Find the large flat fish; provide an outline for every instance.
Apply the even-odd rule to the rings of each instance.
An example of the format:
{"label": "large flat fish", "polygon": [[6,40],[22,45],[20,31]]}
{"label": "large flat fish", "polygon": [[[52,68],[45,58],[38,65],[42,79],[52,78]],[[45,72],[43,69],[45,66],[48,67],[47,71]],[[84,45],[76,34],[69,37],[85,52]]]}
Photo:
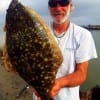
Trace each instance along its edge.
{"label": "large flat fish", "polygon": [[26,7],[16,0],[12,0],[7,10],[6,17],[6,38],[7,52],[12,65],[22,78],[31,86],[38,92],[41,97],[42,100],[51,100],[50,95],[49,97],[49,92],[53,85],[55,81],[56,75],[57,72],[59,67],[62,63],[63,59],[61,51],[52,34],[49,28],[45,22],[43,20],[33,9]]}

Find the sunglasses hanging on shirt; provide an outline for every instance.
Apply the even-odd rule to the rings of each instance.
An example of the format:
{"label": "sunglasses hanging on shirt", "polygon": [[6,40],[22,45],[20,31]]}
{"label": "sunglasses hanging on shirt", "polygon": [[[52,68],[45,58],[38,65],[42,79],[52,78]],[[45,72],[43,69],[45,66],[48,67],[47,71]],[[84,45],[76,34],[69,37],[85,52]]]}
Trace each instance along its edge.
{"label": "sunglasses hanging on shirt", "polygon": [[48,3],[49,6],[53,8],[53,7],[57,7],[57,3],[58,4],[63,7],[68,6],[70,2],[70,0],[49,0]]}

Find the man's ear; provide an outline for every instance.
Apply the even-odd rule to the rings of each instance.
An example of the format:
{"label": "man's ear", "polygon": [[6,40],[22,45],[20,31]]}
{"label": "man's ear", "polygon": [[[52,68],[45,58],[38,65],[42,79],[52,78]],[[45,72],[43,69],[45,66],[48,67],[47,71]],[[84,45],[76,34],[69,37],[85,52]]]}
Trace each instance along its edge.
{"label": "man's ear", "polygon": [[74,6],[71,0],[70,7],[70,8],[71,13],[74,9]]}

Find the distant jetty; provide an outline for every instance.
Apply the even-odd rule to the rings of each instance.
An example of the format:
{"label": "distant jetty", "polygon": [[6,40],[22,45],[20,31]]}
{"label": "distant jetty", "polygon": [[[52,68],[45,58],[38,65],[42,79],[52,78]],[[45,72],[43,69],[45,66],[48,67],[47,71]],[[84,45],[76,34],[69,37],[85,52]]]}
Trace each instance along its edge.
{"label": "distant jetty", "polygon": [[85,25],[87,26],[82,26],[85,28],[91,30],[100,30],[100,25]]}

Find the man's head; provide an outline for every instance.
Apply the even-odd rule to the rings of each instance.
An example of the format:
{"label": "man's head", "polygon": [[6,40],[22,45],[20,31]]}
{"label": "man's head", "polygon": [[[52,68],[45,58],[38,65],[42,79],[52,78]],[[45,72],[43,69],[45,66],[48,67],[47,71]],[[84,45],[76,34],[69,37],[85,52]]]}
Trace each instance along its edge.
{"label": "man's head", "polygon": [[70,12],[72,9],[72,0],[49,0],[48,3],[49,8],[51,16],[52,16],[54,23],[61,24],[68,20],[69,18]]}

